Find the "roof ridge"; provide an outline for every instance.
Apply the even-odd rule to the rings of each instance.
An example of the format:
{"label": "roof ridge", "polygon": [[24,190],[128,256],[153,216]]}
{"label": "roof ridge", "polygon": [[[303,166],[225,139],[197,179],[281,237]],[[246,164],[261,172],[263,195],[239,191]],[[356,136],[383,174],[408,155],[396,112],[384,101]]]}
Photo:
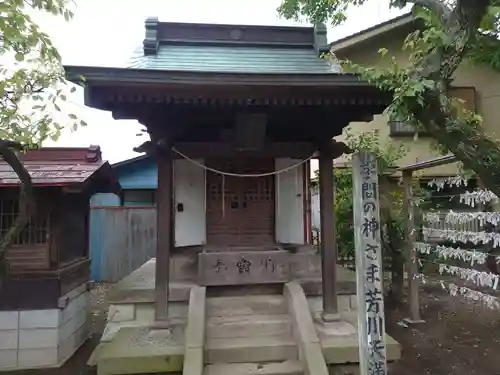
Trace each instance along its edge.
{"label": "roof ridge", "polygon": [[320,23],[310,27],[298,26],[288,26],[240,25],[172,22],[160,22],[157,17],[148,17],[145,22],[145,38],[143,42],[144,55],[157,55],[160,44],[181,44],[202,45],[206,44],[229,45],[233,46],[240,45],[271,46],[284,47],[288,46],[303,47],[313,47],[319,55],[329,49],[326,36],[327,29],[325,25]]}
{"label": "roof ridge", "polygon": [[51,161],[62,162],[67,161],[72,162],[76,161],[85,162],[102,162],[102,154],[100,146],[96,145],[91,145],[88,147],[43,147],[30,150],[25,153],[20,155],[20,157],[24,162],[33,161],[40,161],[47,162]]}

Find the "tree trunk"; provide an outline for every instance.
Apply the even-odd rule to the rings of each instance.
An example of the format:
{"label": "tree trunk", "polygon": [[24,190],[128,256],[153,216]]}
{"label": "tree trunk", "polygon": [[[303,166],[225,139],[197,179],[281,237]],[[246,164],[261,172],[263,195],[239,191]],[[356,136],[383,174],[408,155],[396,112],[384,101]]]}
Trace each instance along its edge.
{"label": "tree trunk", "polygon": [[391,258],[391,282],[389,294],[390,300],[397,304],[402,304],[404,296],[404,257],[402,252],[397,250],[393,250]]}
{"label": "tree trunk", "polygon": [[416,117],[441,145],[445,146],[448,150],[454,154],[458,160],[462,162],[466,168],[475,171],[483,183],[485,187],[500,197],[500,143],[488,137],[482,127],[476,127],[458,118],[456,110],[445,104],[437,97],[438,93],[428,93],[425,98],[426,108],[422,108],[416,111]]}
{"label": "tree trunk", "polygon": [[[485,187],[500,197],[500,143],[489,137],[481,126],[475,126],[460,118],[460,113],[450,103],[446,95],[447,84],[467,53],[469,44],[477,32],[480,23],[493,0],[459,0],[454,10],[441,7],[439,15],[443,22],[443,26],[451,41],[449,45],[442,47],[438,47],[428,55],[420,67],[415,70],[414,76],[418,81],[429,80],[433,81],[437,84],[433,89],[429,89],[424,93],[423,104],[418,103],[417,97],[409,106],[414,116],[434,138],[468,168],[475,171],[483,182]],[[436,6],[443,1],[434,0],[418,1],[413,1],[432,10],[429,4]]]}
{"label": "tree trunk", "polygon": [[7,273],[6,252],[16,238],[20,235],[21,231],[25,228],[34,212],[35,207],[33,185],[31,176],[18,157],[16,151],[23,149],[20,144],[10,141],[0,140],[0,155],[14,170],[19,178],[20,182],[19,209],[18,215],[14,223],[4,236],[0,240],[0,278]]}
{"label": "tree trunk", "polygon": [[394,221],[390,209],[386,208],[382,208],[381,212],[381,216],[385,224],[384,227],[385,228],[382,234],[382,241],[383,253],[385,254],[384,259],[388,256],[390,257],[390,262],[391,282],[389,286],[388,299],[393,304],[398,306],[402,304],[404,296],[404,255],[401,249],[402,246],[400,234],[397,229],[397,225]]}

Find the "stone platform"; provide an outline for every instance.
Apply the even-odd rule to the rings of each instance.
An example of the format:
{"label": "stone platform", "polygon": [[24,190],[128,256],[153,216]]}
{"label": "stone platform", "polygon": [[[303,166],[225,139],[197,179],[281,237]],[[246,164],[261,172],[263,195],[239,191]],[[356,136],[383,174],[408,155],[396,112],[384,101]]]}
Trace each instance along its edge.
{"label": "stone platform", "polygon": [[[187,282],[174,282],[171,286],[169,309],[169,329],[159,329],[154,327],[154,262],[149,262],[114,286],[110,292],[111,304],[108,315],[108,323],[100,344],[92,356],[89,363],[97,366],[98,375],[109,375],[182,372],[187,375],[253,375],[301,375],[305,374],[326,375],[330,366],[358,362],[358,350],[356,330],[357,321],[355,293],[347,293],[337,296],[342,323],[354,327],[351,335],[338,335],[319,329],[313,318],[321,308],[321,297],[312,292],[318,289],[319,280],[304,279],[285,283],[280,290],[262,288],[242,295],[242,290],[218,295],[206,287]],[[388,335],[386,339],[388,361],[400,358],[400,346]],[[338,270],[347,286],[354,278],[354,273],[344,269]]]}

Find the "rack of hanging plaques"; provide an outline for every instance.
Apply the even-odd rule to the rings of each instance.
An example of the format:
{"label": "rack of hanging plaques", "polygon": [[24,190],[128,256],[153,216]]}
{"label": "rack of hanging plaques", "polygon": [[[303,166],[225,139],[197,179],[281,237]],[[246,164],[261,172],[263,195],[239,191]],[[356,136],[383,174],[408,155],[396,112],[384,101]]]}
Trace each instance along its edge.
{"label": "rack of hanging plaques", "polygon": [[495,212],[494,208],[500,204],[500,200],[493,192],[481,187],[480,182],[473,178],[467,178],[461,174],[439,178],[422,178],[422,171],[447,165],[457,163],[456,157],[451,155],[399,168],[404,194],[404,215],[408,218],[405,233],[405,242],[406,268],[409,291],[410,316],[405,321],[409,324],[423,322],[420,314],[419,295],[420,284],[429,283],[436,283],[451,294],[479,302],[490,308],[500,308],[499,278],[500,248],[500,212]]}

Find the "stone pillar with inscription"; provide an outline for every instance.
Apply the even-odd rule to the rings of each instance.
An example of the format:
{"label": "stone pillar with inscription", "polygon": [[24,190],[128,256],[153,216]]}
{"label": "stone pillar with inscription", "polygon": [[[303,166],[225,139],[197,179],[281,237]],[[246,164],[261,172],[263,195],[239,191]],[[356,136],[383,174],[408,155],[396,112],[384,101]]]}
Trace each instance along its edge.
{"label": "stone pillar with inscription", "polygon": [[353,155],[352,163],[353,173],[353,202],[356,263],[358,310],[358,328],[360,367],[360,375],[387,375],[385,335],[385,325],[382,281],[381,228],[379,206],[379,193],[377,163],[376,157],[373,153],[359,152]]}

